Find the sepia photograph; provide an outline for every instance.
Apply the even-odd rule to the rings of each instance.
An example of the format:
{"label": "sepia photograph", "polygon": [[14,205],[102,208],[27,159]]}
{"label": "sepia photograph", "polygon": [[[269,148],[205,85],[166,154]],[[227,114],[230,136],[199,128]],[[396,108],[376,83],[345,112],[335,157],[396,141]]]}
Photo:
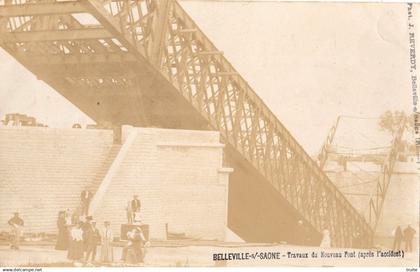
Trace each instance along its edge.
{"label": "sepia photograph", "polygon": [[266,1],[246,0],[0,0],[0,210],[0,266],[4,269],[32,269],[65,268],[76,271],[80,268],[185,267],[395,267],[406,268],[419,267],[419,185],[420,149],[417,67],[420,31],[420,3]]}

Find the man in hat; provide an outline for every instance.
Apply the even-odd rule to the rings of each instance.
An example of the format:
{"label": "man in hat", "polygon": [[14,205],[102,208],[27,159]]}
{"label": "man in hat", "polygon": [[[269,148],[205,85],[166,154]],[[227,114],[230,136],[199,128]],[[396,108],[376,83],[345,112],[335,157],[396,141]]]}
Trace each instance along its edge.
{"label": "man in hat", "polygon": [[19,250],[17,249],[19,249],[21,233],[22,233],[22,230],[21,230],[24,225],[24,221],[19,217],[19,213],[17,212],[15,212],[13,217],[8,221],[8,223],[11,227],[11,231],[13,238],[11,242],[11,249]]}
{"label": "man in hat", "polygon": [[101,242],[101,237],[100,232],[96,227],[96,222],[92,220],[86,230],[86,237],[85,235],[86,242],[85,240],[86,246],[86,263],[89,263],[90,256],[91,258],[91,263],[95,262],[97,247]]}
{"label": "man in hat", "polygon": [[93,217],[91,216],[86,216],[84,220],[82,219],[84,218],[81,218],[82,224],[83,222],[82,227],[82,229],[84,232],[88,230],[88,229],[91,225],[92,220],[93,222]]}
{"label": "man in hat", "polygon": [[412,241],[416,232],[411,226],[410,224],[404,229],[403,233],[405,242],[405,251],[408,252],[412,252],[413,248],[412,247]]}
{"label": "man in hat", "polygon": [[93,217],[91,216],[86,216],[83,221],[83,218],[81,218],[81,228],[83,232],[83,249],[84,253],[86,253],[88,248],[88,242],[87,244],[88,238],[88,233],[91,227],[91,222],[93,221]]}
{"label": "man in hat", "polygon": [[296,244],[299,245],[304,245],[305,243],[305,234],[306,232],[304,224],[302,220],[298,220],[297,223],[296,228],[295,226],[295,231],[294,235],[295,235],[294,239]]}
{"label": "man in hat", "polygon": [[138,195],[134,195],[133,198],[133,200],[131,202],[131,210],[133,218],[132,217],[132,222],[134,222],[136,217],[136,214],[137,216],[139,212],[140,213],[141,206],[141,202],[138,198]]}
{"label": "man in hat", "polygon": [[393,248],[394,251],[397,251],[401,249],[401,243],[403,239],[403,233],[400,225],[398,225],[396,229],[393,232],[394,237]]}

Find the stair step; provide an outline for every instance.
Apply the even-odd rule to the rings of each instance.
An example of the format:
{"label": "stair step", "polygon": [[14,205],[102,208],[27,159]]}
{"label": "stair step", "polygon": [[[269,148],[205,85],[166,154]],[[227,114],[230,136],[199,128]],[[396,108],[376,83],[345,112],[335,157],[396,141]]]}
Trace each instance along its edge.
{"label": "stair step", "polygon": [[31,128],[0,128],[0,144],[1,156],[7,157],[7,164],[0,164],[0,198],[8,200],[8,205],[0,205],[0,231],[9,231],[6,223],[17,209],[20,213],[25,222],[24,232],[56,232],[56,223],[58,211],[68,208],[73,210],[79,206],[80,198],[80,193],[86,185],[96,191],[118,151],[120,147],[113,144],[112,131],[102,130],[86,130]]}

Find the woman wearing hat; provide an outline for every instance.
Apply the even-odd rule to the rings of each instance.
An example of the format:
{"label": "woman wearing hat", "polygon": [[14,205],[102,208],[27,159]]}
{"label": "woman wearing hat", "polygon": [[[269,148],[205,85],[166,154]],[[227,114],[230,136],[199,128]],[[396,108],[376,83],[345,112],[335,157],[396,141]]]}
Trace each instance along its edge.
{"label": "woman wearing hat", "polygon": [[113,248],[112,244],[113,238],[113,234],[112,230],[110,226],[110,222],[105,220],[104,224],[105,228],[101,236],[102,237],[101,250],[101,261],[104,263],[112,263],[113,261]]}
{"label": "woman wearing hat", "polygon": [[127,244],[123,249],[122,256],[121,260],[131,264],[143,263],[144,261],[145,254],[144,247],[146,242],[147,242],[140,227],[136,227],[127,233],[128,242]]}
{"label": "woman wearing hat", "polygon": [[55,248],[57,250],[66,250],[68,249],[69,237],[69,233],[68,229],[66,225],[65,211],[60,211],[58,215],[57,223],[58,231],[57,240]]}
{"label": "woman wearing hat", "polygon": [[79,224],[73,227],[70,234],[71,234],[71,239],[69,248],[68,253],[68,259],[75,261],[79,261],[83,259],[84,252],[83,241],[83,232],[82,227],[83,223],[79,221]]}
{"label": "woman wearing hat", "polygon": [[323,235],[320,245],[321,248],[330,248],[331,246],[331,239],[329,230],[325,229],[324,229],[322,233],[323,233]]}

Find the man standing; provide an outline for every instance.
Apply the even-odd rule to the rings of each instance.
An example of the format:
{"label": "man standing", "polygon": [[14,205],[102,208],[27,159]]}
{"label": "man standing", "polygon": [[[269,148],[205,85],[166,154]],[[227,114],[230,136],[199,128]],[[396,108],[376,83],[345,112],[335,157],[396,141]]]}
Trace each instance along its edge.
{"label": "man standing", "polygon": [[403,239],[403,235],[402,230],[400,226],[396,226],[398,227],[394,230],[394,236],[393,249],[394,251],[402,249],[401,248],[401,243]]}
{"label": "man standing", "polygon": [[405,247],[405,251],[408,252],[412,252],[412,241],[416,232],[409,224],[404,230],[403,235],[404,233]]}
{"label": "man standing", "polygon": [[133,198],[133,200],[131,202],[131,210],[133,218],[132,217],[132,222],[134,222],[136,217],[136,214],[137,216],[139,212],[140,214],[141,204],[141,203],[139,199],[138,200],[138,195],[134,195]]}
{"label": "man standing", "polygon": [[93,220],[87,228],[86,235],[86,263],[89,263],[89,259],[91,256],[91,263],[95,262],[97,247],[101,242],[101,236],[99,231],[96,227],[96,222],[94,221]]}
{"label": "man standing", "polygon": [[86,216],[84,220],[81,221],[81,228],[83,232],[83,247],[84,257],[86,252],[87,254],[88,244],[88,232],[90,231],[91,227],[91,222],[93,221],[93,217],[91,216]]}
{"label": "man standing", "polygon": [[354,248],[358,248],[356,249],[362,248],[363,241],[362,238],[361,233],[359,231],[355,231],[357,232],[353,235],[353,241],[352,239],[353,243],[352,246]]}
{"label": "man standing", "polygon": [[15,212],[13,217],[8,221],[8,223],[11,227],[11,232],[13,237],[11,243],[11,249],[19,250],[20,241],[20,237],[22,232],[22,228],[24,225],[24,221],[19,217],[19,213],[17,212]]}
{"label": "man standing", "polygon": [[92,197],[92,193],[88,190],[86,189],[81,192],[81,216],[87,216],[89,212],[89,207]]}
{"label": "man standing", "polygon": [[321,242],[319,247],[324,248],[331,248],[331,239],[329,230],[325,229],[324,229],[322,233],[323,235]]}
{"label": "man standing", "polygon": [[305,234],[306,232],[305,227],[302,220],[298,220],[295,230],[295,235],[294,242],[298,245],[304,245],[305,243]]}

